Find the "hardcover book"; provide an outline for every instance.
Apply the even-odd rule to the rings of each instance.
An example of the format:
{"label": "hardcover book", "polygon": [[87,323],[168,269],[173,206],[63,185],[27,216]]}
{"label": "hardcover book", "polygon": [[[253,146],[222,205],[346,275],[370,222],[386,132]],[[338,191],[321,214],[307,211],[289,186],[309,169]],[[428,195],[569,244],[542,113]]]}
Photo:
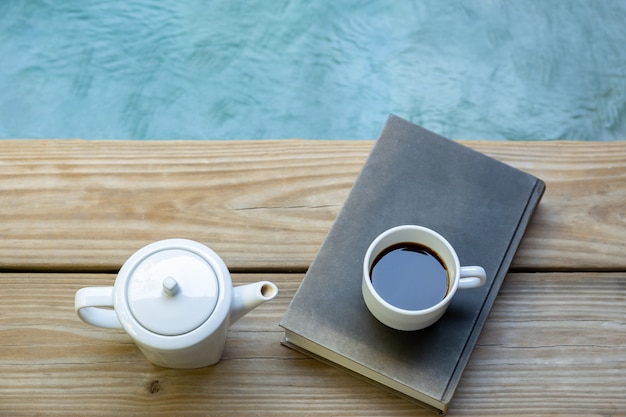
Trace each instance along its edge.
{"label": "hardcover book", "polygon": [[[443,413],[447,408],[531,217],[546,187],[540,179],[395,116],[390,115],[344,204],[292,301],[280,324],[285,332],[282,343]],[[372,316],[362,298],[361,287],[363,259],[369,244],[386,229],[403,224],[423,225],[442,234],[454,246],[462,265],[481,265],[487,272],[487,283],[483,287],[458,291],[444,316],[432,326],[416,331],[398,331],[385,326]]]}

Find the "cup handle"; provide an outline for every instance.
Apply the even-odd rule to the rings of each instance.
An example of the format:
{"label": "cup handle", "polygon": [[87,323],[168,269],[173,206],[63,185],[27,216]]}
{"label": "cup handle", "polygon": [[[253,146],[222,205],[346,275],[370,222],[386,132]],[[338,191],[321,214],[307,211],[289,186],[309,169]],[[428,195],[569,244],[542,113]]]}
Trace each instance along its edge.
{"label": "cup handle", "polygon": [[75,310],[81,320],[92,325],[106,328],[123,329],[113,308],[113,287],[88,287],[78,290],[75,296]]}
{"label": "cup handle", "polygon": [[483,267],[477,266],[468,266],[460,268],[460,278],[458,288],[461,289],[475,288],[483,286],[486,282],[486,273]]}

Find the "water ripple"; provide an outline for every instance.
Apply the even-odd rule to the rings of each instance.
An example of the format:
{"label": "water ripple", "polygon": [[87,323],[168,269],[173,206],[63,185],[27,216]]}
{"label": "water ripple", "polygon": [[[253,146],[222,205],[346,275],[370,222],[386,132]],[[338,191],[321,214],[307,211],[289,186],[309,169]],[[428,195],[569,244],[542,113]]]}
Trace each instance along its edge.
{"label": "water ripple", "polygon": [[388,114],[392,112],[454,138],[626,140],[626,49],[622,45],[626,35],[626,3],[619,0],[506,0],[391,2],[277,0],[248,2],[149,0],[126,1],[64,0],[0,1],[0,92],[0,137],[65,137],[154,139],[177,138],[375,138]]}

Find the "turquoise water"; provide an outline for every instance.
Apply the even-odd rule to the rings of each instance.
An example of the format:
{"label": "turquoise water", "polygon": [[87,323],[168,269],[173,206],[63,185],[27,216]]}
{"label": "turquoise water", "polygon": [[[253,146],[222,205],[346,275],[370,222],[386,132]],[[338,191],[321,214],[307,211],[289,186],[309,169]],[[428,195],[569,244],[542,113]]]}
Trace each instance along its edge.
{"label": "turquoise water", "polygon": [[617,140],[626,138],[626,4],[621,0],[330,1],[278,0],[227,1],[173,0],[1,0],[0,5],[0,138],[42,138],[205,139],[306,138],[374,139],[391,112],[452,138]]}

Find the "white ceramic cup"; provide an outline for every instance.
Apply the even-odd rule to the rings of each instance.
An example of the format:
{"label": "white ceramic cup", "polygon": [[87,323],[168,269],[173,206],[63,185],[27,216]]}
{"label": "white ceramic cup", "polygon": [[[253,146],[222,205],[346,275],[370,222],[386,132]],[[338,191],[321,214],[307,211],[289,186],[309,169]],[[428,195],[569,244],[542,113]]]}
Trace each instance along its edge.
{"label": "white ceramic cup", "polygon": [[[445,238],[433,230],[418,225],[403,225],[389,229],[378,236],[370,245],[365,255],[363,264],[362,291],[365,302],[370,312],[382,323],[397,330],[410,331],[422,329],[431,325],[442,317],[458,289],[476,288],[486,284],[486,272],[481,266],[461,266],[456,252]],[[370,272],[376,259],[386,248],[402,243],[415,243],[425,246],[436,253],[445,265],[448,275],[448,289],[444,298],[433,306],[418,310],[410,310],[398,307],[385,300],[375,289],[371,279]]]}

